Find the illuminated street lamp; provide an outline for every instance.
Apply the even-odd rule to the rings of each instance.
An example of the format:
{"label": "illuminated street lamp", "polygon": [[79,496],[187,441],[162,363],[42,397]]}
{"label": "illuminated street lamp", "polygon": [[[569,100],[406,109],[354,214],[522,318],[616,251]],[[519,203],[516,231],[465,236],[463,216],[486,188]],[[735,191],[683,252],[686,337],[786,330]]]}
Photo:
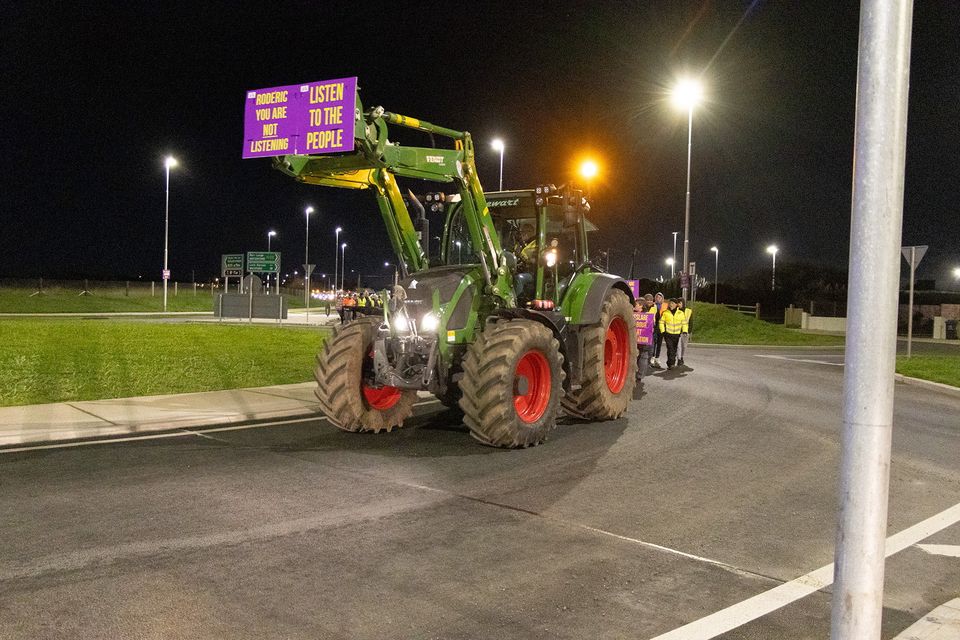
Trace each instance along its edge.
{"label": "illuminated street lamp", "polygon": [[339,242],[339,236],[342,231],[342,227],[336,227],[335,232],[335,268],[333,274],[333,287],[335,292],[337,289],[337,278],[339,271],[338,272]]}
{"label": "illuminated street lamp", "polygon": [[672,258],[667,258],[664,263],[671,267],[671,278],[672,280],[675,276],[675,260]]}
{"label": "illuminated street lamp", "polygon": [[168,263],[169,210],[169,183],[170,169],[177,166],[178,162],[173,156],[167,156],[164,161],[166,175],[165,198],[165,223],[164,246],[163,285],[163,311],[167,312],[169,270]]}
{"label": "illuminated street lamp", "polygon": [[718,276],[718,266],[719,252],[718,247],[714,246],[710,249],[715,255],[715,283],[714,290],[715,288],[714,304],[717,304],[717,298]]}
{"label": "illuminated street lamp", "polygon": [[[677,107],[686,109],[688,113],[688,145],[686,191],[682,273],[686,273],[689,266],[689,232],[690,210],[690,173],[692,150],[692,121],[693,109],[702,100],[703,88],[699,81],[685,78],[678,83],[672,94],[673,102]],[[682,289],[682,296],[685,302],[687,299],[688,289],[685,285]]]}
{"label": "illuminated street lamp", "polygon": [[957,267],[953,269],[953,275],[954,279],[960,280],[960,267]]}
{"label": "illuminated street lamp", "polygon": [[582,177],[589,182],[596,177],[599,171],[599,165],[593,160],[588,159],[582,162],[579,168],[579,172]]}
{"label": "illuminated street lamp", "polygon": [[767,247],[767,252],[772,255],[772,285],[771,289],[775,291],[775,279],[776,257],[777,253],[779,250],[776,245],[771,245]]}
{"label": "illuminated street lamp", "polygon": [[499,190],[503,192],[503,164],[505,145],[502,139],[498,138],[492,141],[491,145],[494,150],[499,152],[500,156]]}
{"label": "illuminated street lamp", "polygon": [[[268,242],[268,252],[272,251],[271,250],[271,243],[272,237],[276,236],[277,232],[273,230],[269,230],[267,234]],[[266,289],[269,295],[269,290],[270,274],[267,272],[266,277],[267,286]],[[279,277],[279,274],[276,275]]]}

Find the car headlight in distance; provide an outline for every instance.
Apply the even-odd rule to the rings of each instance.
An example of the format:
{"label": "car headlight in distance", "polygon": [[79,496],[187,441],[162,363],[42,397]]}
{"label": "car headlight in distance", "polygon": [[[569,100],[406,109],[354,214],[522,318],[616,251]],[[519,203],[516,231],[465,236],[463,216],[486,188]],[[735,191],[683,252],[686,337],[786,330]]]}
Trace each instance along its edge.
{"label": "car headlight in distance", "polygon": [[431,311],[424,315],[420,323],[420,329],[424,332],[434,333],[437,331],[439,324],[439,317]]}

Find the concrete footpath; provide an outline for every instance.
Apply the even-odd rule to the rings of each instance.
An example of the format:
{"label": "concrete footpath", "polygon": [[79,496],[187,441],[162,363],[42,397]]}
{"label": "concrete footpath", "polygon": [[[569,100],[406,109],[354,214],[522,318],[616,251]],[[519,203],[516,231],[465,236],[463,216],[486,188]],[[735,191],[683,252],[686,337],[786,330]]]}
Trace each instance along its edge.
{"label": "concrete footpath", "polygon": [[248,421],[314,415],[320,410],[314,395],[316,383],[311,381],[297,384],[171,395],[165,395],[7,407],[0,407],[0,447],[106,436],[128,435],[173,429],[237,423]]}

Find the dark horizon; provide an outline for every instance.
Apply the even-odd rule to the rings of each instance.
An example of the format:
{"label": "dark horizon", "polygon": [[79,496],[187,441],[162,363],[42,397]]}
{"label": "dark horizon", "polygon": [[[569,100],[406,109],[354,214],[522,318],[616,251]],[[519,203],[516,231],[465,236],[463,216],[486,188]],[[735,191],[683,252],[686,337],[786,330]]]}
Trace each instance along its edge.
{"label": "dark horizon", "polygon": [[[270,168],[270,160],[241,160],[244,93],[247,89],[357,75],[363,102],[473,133],[481,180],[488,191],[496,188],[499,157],[489,146],[495,136],[505,139],[504,187],[523,188],[569,180],[575,159],[588,154],[599,158],[602,174],[592,190],[595,221],[600,228],[591,249],[611,249],[611,269],[627,275],[632,249],[639,250],[638,276],[668,275],[673,231],[679,231],[677,261],[682,255],[687,116],[670,109],[665,94],[678,75],[704,73],[708,102],[694,113],[691,188],[691,259],[712,279],[714,245],[720,246],[720,280],[742,277],[769,264],[766,245],[778,243],[780,264],[811,263],[845,271],[848,251],[859,7],[706,1],[623,8],[575,2],[458,7],[423,2],[411,8],[229,3],[94,8],[39,3],[11,10],[2,30],[4,73],[13,100],[8,119],[0,277],[159,278],[163,251],[164,155],[173,154],[181,165],[171,173],[170,262],[174,280],[218,276],[220,254],[265,249],[267,229],[278,231],[272,247],[284,254],[284,272],[299,268],[304,248],[304,207],[313,205],[310,252],[319,274],[333,269],[333,227],[344,226],[348,267],[375,274],[393,257],[372,195],[300,185]],[[915,5],[903,243],[931,245],[917,277],[950,282],[950,269],[960,265],[960,231],[953,203],[960,165],[952,153],[960,144],[959,105],[960,13],[955,3],[929,2]],[[391,130],[399,142],[427,146],[428,139]]]}

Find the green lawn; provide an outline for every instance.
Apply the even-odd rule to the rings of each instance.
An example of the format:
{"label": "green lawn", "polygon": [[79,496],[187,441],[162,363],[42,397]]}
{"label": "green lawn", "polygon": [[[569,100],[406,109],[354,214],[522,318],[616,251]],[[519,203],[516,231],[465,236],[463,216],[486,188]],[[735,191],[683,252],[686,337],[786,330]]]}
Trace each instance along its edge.
{"label": "green lawn", "polygon": [[[21,288],[0,288],[0,313],[87,313],[110,312],[163,312],[162,286],[155,287],[155,295],[151,296],[149,287],[131,289],[128,296],[123,287],[99,288],[91,282],[91,295],[78,295],[80,291],[57,288],[45,289],[44,295],[31,296],[34,290]],[[168,312],[211,312],[213,308],[213,297],[209,289],[198,289],[197,294],[193,294],[192,286],[188,284],[179,288],[178,294],[174,295],[173,287],[168,288]],[[286,296],[289,308],[303,307],[302,296]]]}
{"label": "green lawn", "polygon": [[960,355],[916,355],[909,358],[898,356],[896,367],[897,372],[904,375],[960,387]]}
{"label": "green lawn", "polygon": [[114,320],[44,319],[0,319],[0,402],[0,406],[202,391],[302,382],[312,379],[313,359],[327,333],[319,329],[250,325],[159,323]]}
{"label": "green lawn", "polygon": [[731,310],[723,306],[700,302],[694,304],[692,341],[696,343],[711,344],[824,346],[841,345],[845,342],[843,336],[836,336],[802,333],[798,330],[786,328],[782,325],[772,324]]}

